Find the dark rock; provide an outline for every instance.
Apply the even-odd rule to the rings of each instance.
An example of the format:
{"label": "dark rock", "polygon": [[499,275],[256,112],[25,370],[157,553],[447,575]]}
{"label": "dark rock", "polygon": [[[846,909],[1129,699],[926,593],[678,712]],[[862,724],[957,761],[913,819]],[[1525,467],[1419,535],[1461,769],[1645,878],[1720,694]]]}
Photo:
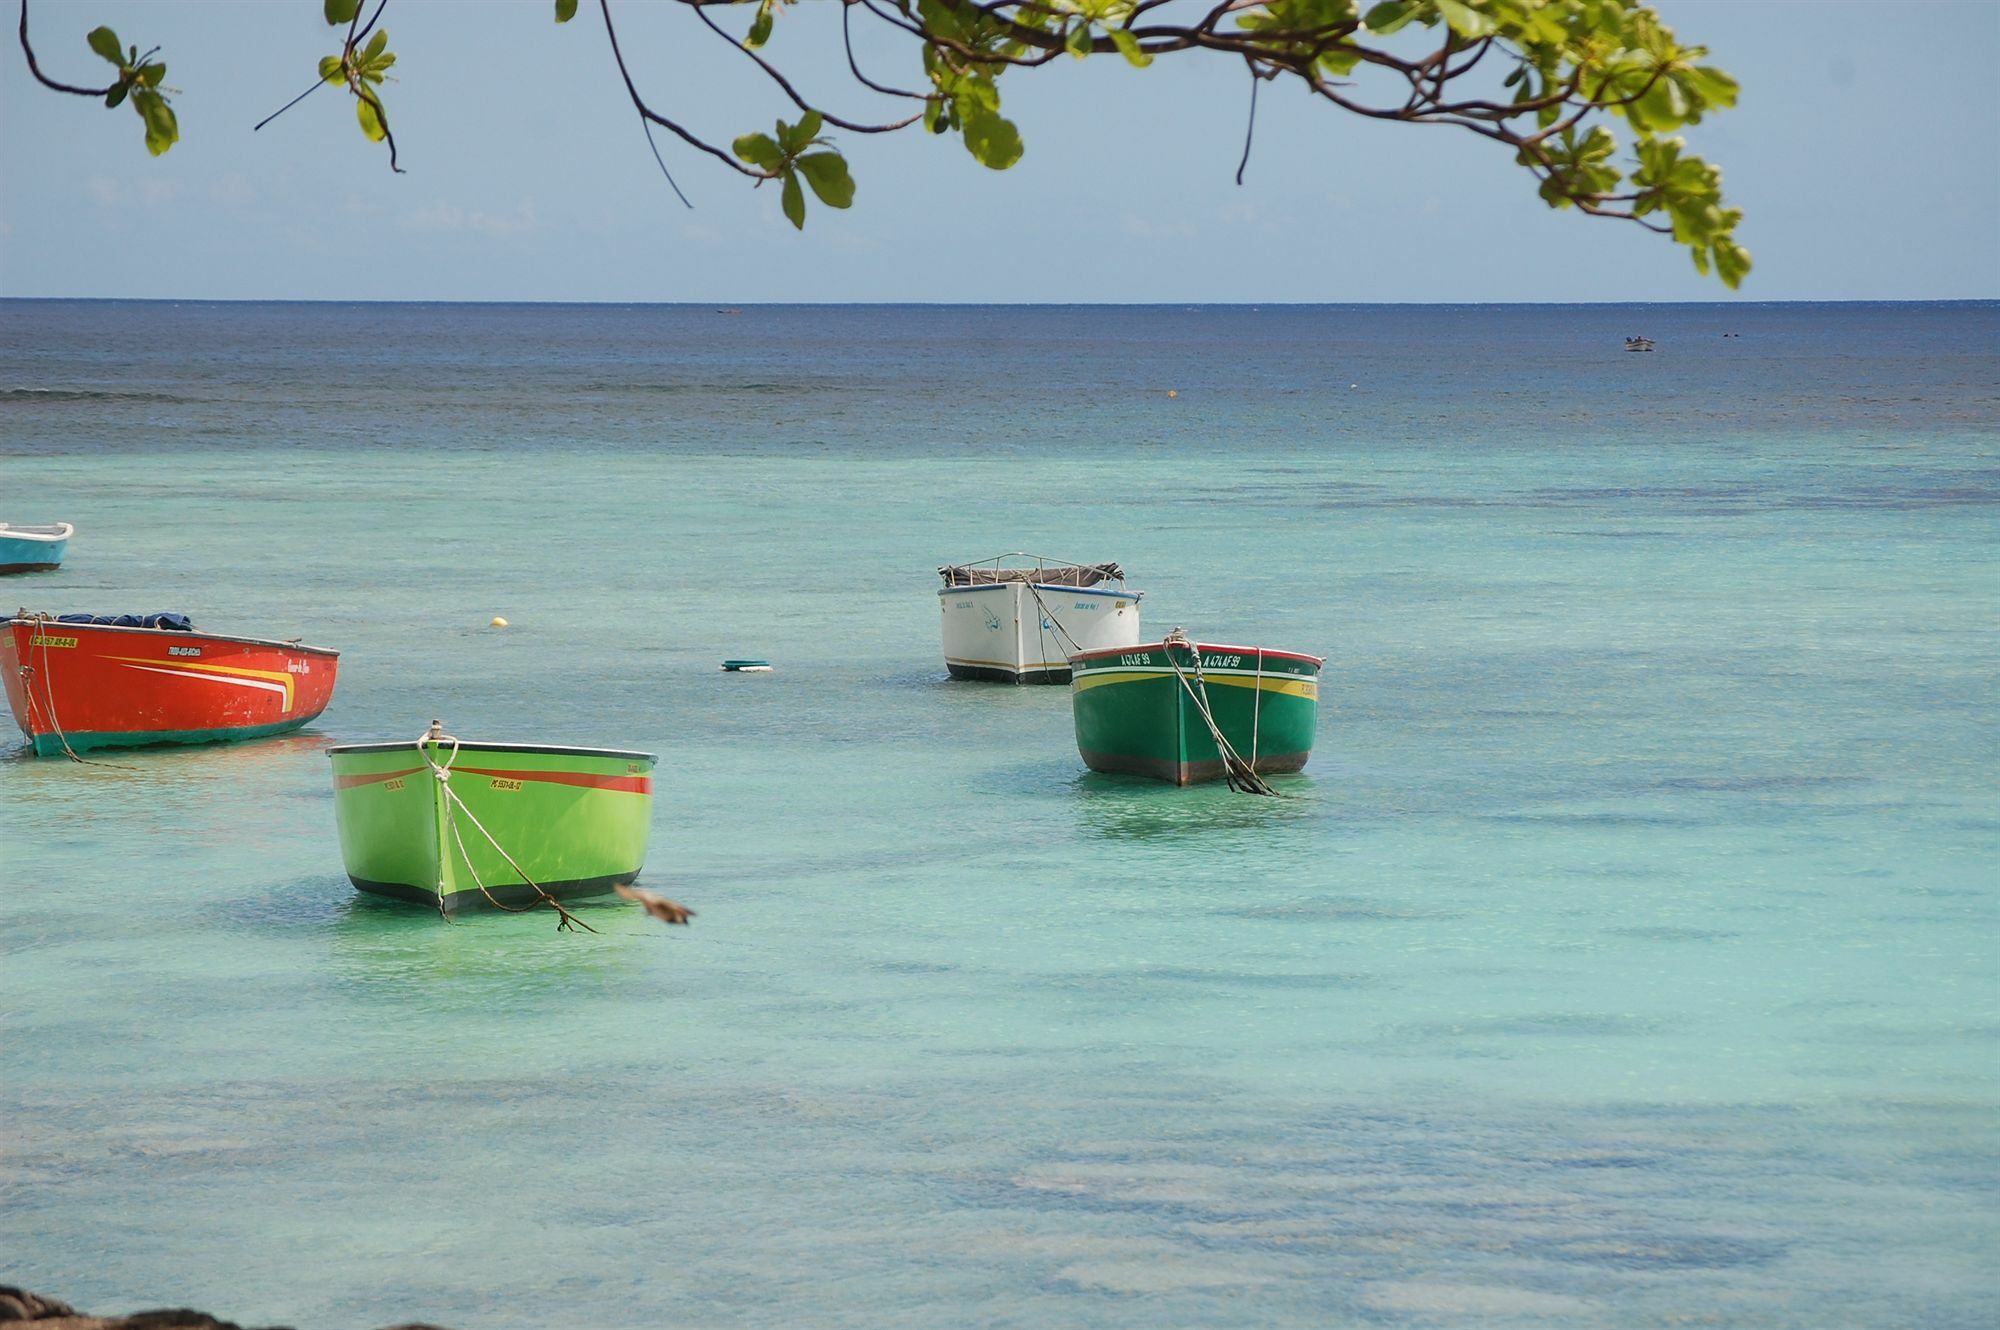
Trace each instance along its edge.
{"label": "dark rock", "polygon": [[0,1286],[0,1322],[23,1322],[77,1316],[77,1312],[68,1305],[56,1300],[42,1297],[13,1286]]}
{"label": "dark rock", "polygon": [[[98,1317],[76,1311],[67,1304],[10,1286],[0,1286],[0,1323],[39,1323],[48,1330],[246,1330],[239,1325],[190,1308],[144,1310],[127,1316]],[[407,1322],[385,1330],[446,1330],[428,1323]],[[289,1330],[273,1326],[259,1330]]]}

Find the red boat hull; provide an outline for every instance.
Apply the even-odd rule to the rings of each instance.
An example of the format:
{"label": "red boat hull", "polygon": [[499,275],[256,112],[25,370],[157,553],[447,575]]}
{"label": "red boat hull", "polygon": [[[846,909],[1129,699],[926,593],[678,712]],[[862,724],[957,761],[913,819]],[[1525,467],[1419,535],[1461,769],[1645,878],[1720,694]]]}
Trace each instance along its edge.
{"label": "red boat hull", "polygon": [[223,741],[261,737],[297,729],[320,715],[330,700],[337,671],[337,652],[292,643],[156,629],[65,623],[36,618],[0,619],[0,673],[14,718],[38,754],[50,756],[96,748]]}

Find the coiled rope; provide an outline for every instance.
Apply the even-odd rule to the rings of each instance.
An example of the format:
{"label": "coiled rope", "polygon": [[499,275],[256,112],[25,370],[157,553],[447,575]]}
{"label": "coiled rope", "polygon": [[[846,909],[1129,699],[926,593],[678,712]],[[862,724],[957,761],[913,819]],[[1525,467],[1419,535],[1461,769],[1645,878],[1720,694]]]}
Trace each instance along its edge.
{"label": "coiled rope", "polygon": [[[522,913],[530,911],[545,903],[559,914],[558,932],[580,928],[593,933],[598,931],[577,917],[530,877],[484,826],[450,784],[451,768],[459,753],[460,741],[455,737],[442,733],[440,722],[434,721],[428,731],[417,739],[415,745],[447,800],[449,811],[447,822],[460,857],[482,894],[491,905],[505,912]],[[458,824],[457,815],[461,812],[492,847],[539,897],[539,901],[518,907],[506,905],[493,896],[472,862]],[[433,749],[446,742],[451,744],[450,754],[441,765],[434,759]],[[440,915],[451,923],[442,890],[439,894]]]}

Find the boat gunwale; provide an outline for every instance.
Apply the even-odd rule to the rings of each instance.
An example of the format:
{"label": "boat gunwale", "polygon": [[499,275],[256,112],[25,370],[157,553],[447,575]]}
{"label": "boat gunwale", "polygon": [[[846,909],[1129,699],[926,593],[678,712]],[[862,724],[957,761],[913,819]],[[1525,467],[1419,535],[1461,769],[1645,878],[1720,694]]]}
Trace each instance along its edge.
{"label": "boat gunwale", "polygon": [[[1186,643],[1197,653],[1217,652],[1260,653],[1267,658],[1277,657],[1311,663],[1316,668],[1323,666],[1327,658],[1306,653],[1274,648],[1205,642]],[[1164,650],[1168,643],[1163,641],[1137,644],[1123,647],[1101,648],[1070,654],[1067,658],[1072,664],[1109,656]]]}
{"label": "boat gunwale", "polygon": [[168,637],[180,642],[203,640],[266,647],[292,652],[302,652],[337,659],[340,653],[336,650],[307,645],[300,642],[246,637],[206,632],[199,630],[182,631],[169,629],[69,622],[65,623],[50,615],[47,619],[23,618],[17,615],[0,618],[0,629],[11,627],[61,631],[82,630],[95,632],[130,633]]}
{"label": "boat gunwale", "polygon": [[63,522],[25,526],[14,526],[0,521],[0,539],[17,539],[37,541],[54,544],[68,539],[75,534],[75,525]]}
{"label": "boat gunwale", "polygon": [[[561,745],[461,741],[455,750],[458,756],[479,752],[502,752],[640,759],[657,764],[659,759],[657,754],[640,751]],[[329,746],[325,751],[330,758],[338,754],[379,753],[411,750],[431,741],[427,734],[424,739],[336,745]]]}
{"label": "boat gunwale", "polygon": [[937,594],[941,597],[949,595],[1004,589],[1009,587],[1028,586],[1039,590],[1060,592],[1064,594],[1075,593],[1128,598],[1136,600],[1143,598],[1144,592],[1121,587],[1117,589],[1101,589],[1094,587],[1079,587],[1057,583],[1040,583],[1028,581],[1004,581],[1000,582],[948,586],[938,589]]}

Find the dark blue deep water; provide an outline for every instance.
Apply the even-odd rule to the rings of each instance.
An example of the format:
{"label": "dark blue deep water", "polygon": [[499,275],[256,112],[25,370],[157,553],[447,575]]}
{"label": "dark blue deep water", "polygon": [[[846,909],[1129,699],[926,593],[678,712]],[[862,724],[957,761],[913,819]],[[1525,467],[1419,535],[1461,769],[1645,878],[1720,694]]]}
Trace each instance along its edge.
{"label": "dark blue deep water", "polygon": [[[1987,1327],[2000,1318],[2000,929],[2000,305],[1093,308],[242,305],[0,301],[0,520],[78,524],[66,566],[0,585],[8,609],[184,611],[209,630],[309,640],[344,652],[335,703],[310,731],[264,744],[119,756],[113,768],[0,754],[0,1278],[101,1311],[195,1304],[247,1323],[348,1330],[417,1318],[474,1330],[573,1327]],[[1150,626],[1326,655],[1315,756],[1275,801],[1086,774],[1075,754],[1066,692],[944,682],[932,568],[1013,548],[1127,567]],[[413,737],[435,715],[466,737],[644,747],[662,753],[648,883],[700,911],[672,935],[624,905],[586,906],[599,935],[557,934],[547,915],[441,920],[353,893],[333,833],[327,743]],[[722,675],[733,656],[770,657],[771,675]]]}

